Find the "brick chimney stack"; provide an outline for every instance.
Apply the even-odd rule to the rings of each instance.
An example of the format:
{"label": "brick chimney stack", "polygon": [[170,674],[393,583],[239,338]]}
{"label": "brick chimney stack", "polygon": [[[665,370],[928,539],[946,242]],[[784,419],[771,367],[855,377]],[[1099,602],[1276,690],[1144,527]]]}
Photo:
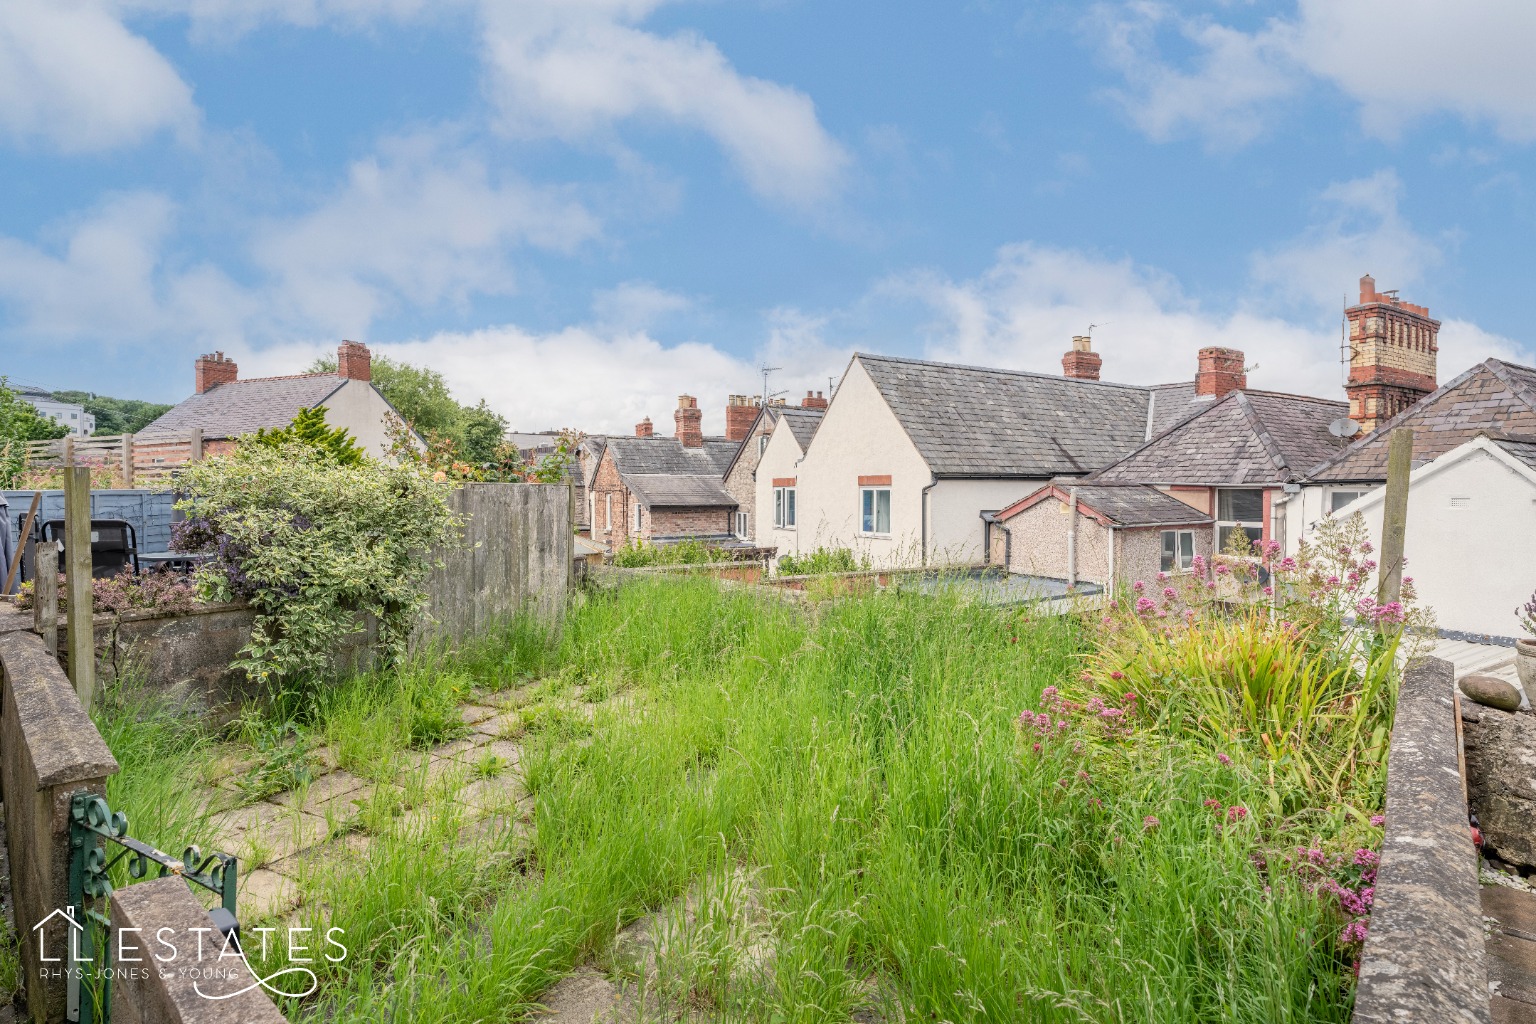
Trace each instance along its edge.
{"label": "brick chimney stack", "polygon": [[635,437],[649,438],[654,435],[654,430],[652,420],[647,416],[635,426]]}
{"label": "brick chimney stack", "polygon": [[726,436],[728,440],[739,442],[747,437],[760,408],[760,399],[742,395],[729,395],[726,411]]}
{"label": "brick chimney stack", "polygon": [[684,447],[703,447],[702,425],[702,414],[697,405],[697,401],[693,396],[681,395],[678,401],[678,407],[674,414],[676,427],[676,437]]}
{"label": "brick chimney stack", "polygon": [[357,341],[344,340],[338,348],[338,375],[343,378],[367,382],[371,381],[371,354],[366,345]]}
{"label": "brick chimney stack", "polygon": [[1349,334],[1349,372],[1345,388],[1350,404],[1350,418],[1361,424],[1363,432],[1368,433],[1437,388],[1438,321],[1429,317],[1428,308],[1399,300],[1395,291],[1377,292],[1374,279],[1368,274],[1360,279],[1360,303],[1345,310]]}
{"label": "brick chimney stack", "polygon": [[1198,370],[1195,382],[1196,396],[1210,396],[1219,399],[1231,391],[1246,389],[1247,384],[1244,366],[1245,357],[1243,351],[1222,347],[1205,347],[1198,351]]}
{"label": "brick chimney stack", "polygon": [[237,365],[233,360],[227,359],[221,350],[198,357],[195,363],[195,383],[196,393],[202,394],[216,386],[237,381],[238,377]]}
{"label": "brick chimney stack", "polygon": [[828,406],[828,401],[820,391],[814,392],[808,391],[806,396],[801,402],[801,407],[809,409],[826,409]]}
{"label": "brick chimney stack", "polygon": [[1065,377],[1088,380],[1099,380],[1102,359],[1100,355],[1091,351],[1091,336],[1074,336],[1072,340],[1072,349],[1063,355],[1062,362]]}

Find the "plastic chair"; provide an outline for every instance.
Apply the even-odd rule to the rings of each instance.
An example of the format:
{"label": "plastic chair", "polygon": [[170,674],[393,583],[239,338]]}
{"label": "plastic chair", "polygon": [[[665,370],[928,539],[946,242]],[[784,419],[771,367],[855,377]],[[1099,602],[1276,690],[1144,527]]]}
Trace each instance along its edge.
{"label": "plastic chair", "polygon": [[[124,520],[93,519],[90,524],[91,538],[92,578],[109,578],[129,569],[136,575],[139,570],[136,530],[132,524]],[[45,542],[52,540],[65,543],[65,521],[61,519],[43,521],[40,527],[41,538]]]}

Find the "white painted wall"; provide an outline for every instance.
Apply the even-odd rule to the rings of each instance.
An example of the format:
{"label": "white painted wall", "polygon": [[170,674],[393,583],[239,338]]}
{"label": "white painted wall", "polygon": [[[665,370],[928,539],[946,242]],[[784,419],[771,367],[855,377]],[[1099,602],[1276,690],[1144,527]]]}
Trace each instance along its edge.
{"label": "white painted wall", "polygon": [[[754,543],[760,546],[776,546],[778,556],[801,553],[799,529],[783,530],[774,528],[774,489],[772,481],[776,478],[796,478],[803,451],[786,422],[786,417],[780,417],[775,424],[755,473],[755,521],[751,525]],[[800,497],[797,480],[797,514]]]}
{"label": "white painted wall", "polygon": [[984,561],[982,510],[1000,510],[1037,491],[1047,480],[942,479],[930,492],[929,563],[935,565],[978,565]]}
{"label": "white painted wall", "polygon": [[382,458],[387,454],[389,443],[385,427],[386,417],[393,414],[388,403],[369,382],[349,379],[326,400],[326,421],[332,427],[344,427],[371,456]]}
{"label": "white painted wall", "polygon": [[1305,485],[1300,493],[1290,496],[1278,506],[1284,508],[1285,536],[1276,538],[1283,544],[1285,555],[1295,555],[1302,538],[1310,533],[1331,505],[1331,495],[1336,490],[1356,491],[1361,490],[1371,491],[1381,486],[1379,482],[1366,483],[1314,485]]}
{"label": "white painted wall", "polygon": [[[799,491],[799,550],[810,551],[818,546],[850,548],[881,568],[920,565],[921,559],[922,490],[933,481],[929,468],[857,359],[845,375],[806,454],[795,472],[773,474],[797,476]],[[882,538],[860,534],[859,476],[891,475],[891,534]]]}
{"label": "white painted wall", "polygon": [[[1434,608],[1439,628],[1505,636],[1520,636],[1515,610],[1536,590],[1536,473],[1482,439],[1476,439],[1414,471],[1410,479],[1407,530],[1405,538],[1406,575],[1413,578],[1421,601]],[[1364,514],[1379,552],[1384,494],[1380,489],[1341,509],[1338,515]]]}

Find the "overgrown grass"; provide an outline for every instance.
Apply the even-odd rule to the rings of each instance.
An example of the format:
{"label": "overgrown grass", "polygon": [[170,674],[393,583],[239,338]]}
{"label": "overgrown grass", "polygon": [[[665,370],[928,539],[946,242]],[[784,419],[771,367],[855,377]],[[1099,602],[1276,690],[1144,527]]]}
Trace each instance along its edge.
{"label": "overgrown grass", "polygon": [[[580,684],[620,697],[583,730],[529,729],[520,770],[534,798],[531,848],[512,813],[467,839],[451,815],[416,833],[382,831],[360,864],[331,865],[304,883],[314,922],[345,928],[350,958],[324,968],[320,998],[287,1008],[296,1020],[499,1021],[527,1013],[550,983],[586,959],[607,962],[618,928],[697,890],[709,911],[661,963],[660,995],[733,1019],[836,1020],[882,1002],[931,1020],[1132,1021],[1345,1021],[1352,993],[1345,959],[1333,947],[1338,924],[1324,902],[1280,873],[1260,874],[1250,858],[1283,822],[1216,824],[1206,801],[1263,808],[1267,784],[1248,762],[1220,765],[1205,748],[1176,740],[1130,744],[1088,774],[1069,744],[1032,754],[1013,722],[1047,687],[1077,677],[1089,640],[1071,618],[1035,620],[946,596],[880,594],[803,609],[695,580],[639,581],[575,609],[558,639],[522,623],[495,645],[457,662],[451,680],[542,680],[534,708]],[[373,743],[366,688],[319,717],[358,725],[360,750]]]}

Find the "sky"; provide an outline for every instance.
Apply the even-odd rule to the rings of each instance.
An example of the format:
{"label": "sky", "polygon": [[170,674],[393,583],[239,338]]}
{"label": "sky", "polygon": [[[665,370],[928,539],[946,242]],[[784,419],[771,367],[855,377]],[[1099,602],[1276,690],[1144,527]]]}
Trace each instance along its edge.
{"label": "sky", "polygon": [[1491,356],[1536,364],[1536,333],[1525,319],[1536,211],[1531,195],[1536,121],[1536,6],[1525,0],[1347,0],[1057,3],[745,0],[5,0],[0,26],[0,375],[40,386],[173,402],[191,393],[196,355],[222,349],[246,377],[299,372],[345,338],[441,371],[462,401],[486,401],[519,430],[627,431],[648,415],[664,430],[680,393],[698,395],[708,432],[722,431],[726,394],[760,392],[762,366],[791,401],[834,382],[856,350],[1057,373],[1072,335],[1092,332],[1106,380],[1148,384],[1191,379],[1200,346],[1242,348],[1252,386],[1340,397],[1340,315],[1366,272],[1441,320],[1440,379]]}

